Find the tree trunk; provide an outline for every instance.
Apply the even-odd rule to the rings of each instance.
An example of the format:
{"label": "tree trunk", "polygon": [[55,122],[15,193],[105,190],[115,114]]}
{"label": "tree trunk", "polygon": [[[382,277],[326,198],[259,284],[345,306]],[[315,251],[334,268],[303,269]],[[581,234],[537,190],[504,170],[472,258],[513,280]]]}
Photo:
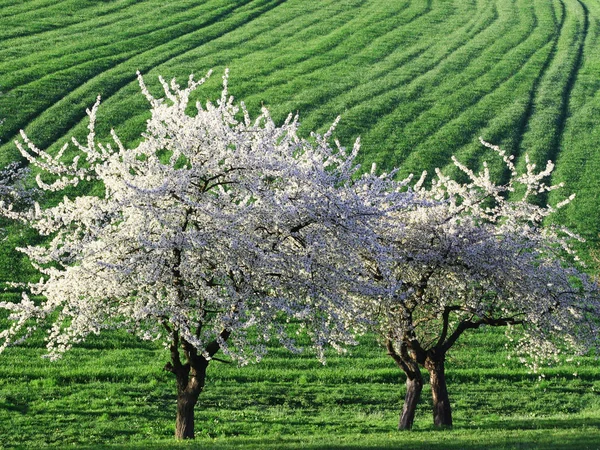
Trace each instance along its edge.
{"label": "tree trunk", "polygon": [[192,396],[182,394],[184,395],[178,395],[177,402],[177,410],[175,434],[175,439],[194,439],[194,409],[197,399],[195,401]]}
{"label": "tree trunk", "polygon": [[452,427],[452,421],[451,408],[446,384],[444,366],[444,358],[434,360],[428,359],[425,365],[430,375],[430,380],[433,402],[433,411],[434,425],[437,427]]}
{"label": "tree trunk", "polygon": [[397,352],[392,340],[388,339],[386,345],[388,353],[399,367],[403,370],[407,377],[406,382],[407,392],[406,390],[405,400],[399,420],[398,430],[410,430],[413,424],[416,410],[420,397],[423,386],[423,380],[419,366],[416,360],[410,356],[406,344],[402,343],[399,350]]}
{"label": "tree trunk", "polygon": [[194,408],[198,402],[198,398],[204,389],[204,383],[206,379],[206,369],[208,366],[208,361],[201,357],[199,358],[194,358],[194,367],[190,368],[189,364],[181,365],[179,369],[174,371],[177,381],[177,417],[175,421],[175,439],[194,439]]}
{"label": "tree trunk", "polygon": [[[220,349],[219,341],[215,339],[207,345],[205,351],[208,355],[208,359],[203,355],[198,355],[197,349],[184,339],[180,339],[179,333],[164,325],[168,332],[172,334],[173,340],[170,347],[171,361],[166,364],[164,369],[175,375],[177,384],[177,409],[175,433],[175,439],[191,439],[195,438],[194,429],[194,408],[205,385],[206,375],[206,370],[211,359]],[[226,342],[230,335],[230,331],[225,329],[220,334],[219,338]],[[180,356],[180,347],[183,349],[187,362],[182,364]]]}
{"label": "tree trunk", "polygon": [[188,375],[185,371],[177,375],[178,394],[177,397],[177,411],[175,433],[175,439],[194,439],[194,408],[204,387],[205,381],[205,374],[206,366],[198,370],[192,368]]}
{"label": "tree trunk", "polygon": [[413,374],[413,377],[407,374],[406,386],[407,388],[403,408],[400,417],[398,427],[399,430],[409,430],[412,428],[415,416],[416,408],[418,404],[423,386],[423,379],[420,372],[417,367],[417,372]]}

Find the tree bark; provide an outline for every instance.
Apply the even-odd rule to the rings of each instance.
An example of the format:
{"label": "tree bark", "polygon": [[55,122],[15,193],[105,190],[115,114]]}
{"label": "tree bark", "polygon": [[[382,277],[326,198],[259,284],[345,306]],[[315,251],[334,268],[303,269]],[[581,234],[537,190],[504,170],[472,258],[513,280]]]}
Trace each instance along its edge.
{"label": "tree bark", "polygon": [[398,427],[399,430],[409,430],[412,428],[417,407],[421,394],[423,386],[423,379],[420,370],[419,365],[415,359],[410,356],[406,344],[402,343],[398,352],[392,341],[388,339],[386,345],[388,353],[399,367],[403,370],[406,375],[406,385],[407,389],[404,403],[402,411],[400,415]]}
{"label": "tree bark", "polygon": [[194,400],[193,396],[187,395],[178,395],[177,400],[177,411],[175,433],[175,439],[194,439],[195,435],[194,422],[194,408],[197,401],[197,396]]}
{"label": "tree bark", "polygon": [[452,427],[452,418],[451,409],[445,377],[444,360],[443,355],[440,359],[427,359],[425,366],[429,372],[430,376],[430,380],[433,402],[433,413],[434,425],[437,427]]}
{"label": "tree bark", "polygon": [[177,409],[175,435],[175,439],[194,439],[195,435],[194,420],[194,408],[203,389],[205,384],[206,367],[208,366],[208,362],[202,358],[205,362],[198,367],[192,367],[190,371],[185,369],[190,366],[184,366],[180,372],[176,373],[177,379]]}
{"label": "tree bark", "polygon": [[412,378],[407,374],[406,386],[407,388],[403,408],[400,417],[398,427],[399,430],[410,430],[413,426],[416,410],[421,394],[423,386],[423,379],[421,374],[417,367],[417,371]]}

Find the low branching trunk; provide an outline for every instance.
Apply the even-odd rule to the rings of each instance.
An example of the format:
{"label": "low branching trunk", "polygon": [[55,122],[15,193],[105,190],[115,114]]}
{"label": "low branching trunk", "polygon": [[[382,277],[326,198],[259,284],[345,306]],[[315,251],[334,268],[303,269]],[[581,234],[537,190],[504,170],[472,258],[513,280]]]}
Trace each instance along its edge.
{"label": "low branching trunk", "polygon": [[[220,345],[216,339],[206,346],[205,353],[209,356],[199,355],[197,349],[185,340],[180,338],[177,332],[173,332],[173,343],[170,348],[171,354],[171,361],[164,368],[175,375],[177,384],[177,410],[175,432],[175,439],[194,439],[195,435],[194,418],[194,409],[200,395],[204,389],[206,377],[206,370],[211,359],[220,350]],[[223,330],[220,335],[221,340],[226,341],[231,331]],[[183,352],[187,362],[183,365],[180,358],[180,348]]]}
{"label": "low branching trunk", "polygon": [[447,428],[452,427],[452,420],[451,407],[449,399],[445,376],[445,370],[444,365],[445,355],[441,355],[433,358],[428,358],[424,364],[430,375],[430,381],[432,393],[433,405],[433,414],[434,424],[436,427]]}

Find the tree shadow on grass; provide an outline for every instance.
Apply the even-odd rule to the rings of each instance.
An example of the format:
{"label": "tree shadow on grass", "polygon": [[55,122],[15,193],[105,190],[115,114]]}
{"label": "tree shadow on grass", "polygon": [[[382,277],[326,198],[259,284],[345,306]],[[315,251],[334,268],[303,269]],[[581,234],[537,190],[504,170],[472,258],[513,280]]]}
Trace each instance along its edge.
{"label": "tree shadow on grass", "polygon": [[242,449],[279,449],[340,450],[344,449],[351,450],[397,449],[408,450],[452,450],[505,449],[600,450],[600,418],[585,419],[577,418],[574,419],[548,419],[502,420],[476,427],[458,427],[453,430],[440,430],[430,429],[408,432],[394,432],[339,435],[286,435],[258,437],[220,437],[213,439],[199,438],[194,441],[180,442],[173,440],[150,441],[123,445],[84,447],[90,449],[126,449],[130,450],[181,449],[209,449],[219,450]]}
{"label": "tree shadow on grass", "polygon": [[144,450],[195,449],[230,450],[235,449],[273,449],[290,450],[294,449],[317,450],[366,450],[389,449],[416,450],[478,450],[483,449],[522,450],[537,449],[566,450],[598,450],[600,446],[598,435],[592,436],[579,436],[561,437],[555,440],[550,438],[540,439],[533,437],[507,437],[495,439],[484,439],[475,442],[471,440],[449,438],[441,442],[432,442],[425,436],[420,440],[412,439],[407,442],[397,439],[391,439],[387,442],[380,438],[375,442],[371,439],[363,443],[358,438],[352,444],[348,441],[335,443],[330,439],[321,443],[314,442],[308,443],[300,437],[275,439],[232,440],[227,442],[197,440],[193,442],[162,441],[152,443],[106,446],[80,447],[87,450],[110,449]]}
{"label": "tree shadow on grass", "polygon": [[25,401],[14,396],[9,395],[4,398],[0,397],[0,410],[4,409],[10,412],[18,412],[22,414],[26,414],[29,409],[29,404]]}

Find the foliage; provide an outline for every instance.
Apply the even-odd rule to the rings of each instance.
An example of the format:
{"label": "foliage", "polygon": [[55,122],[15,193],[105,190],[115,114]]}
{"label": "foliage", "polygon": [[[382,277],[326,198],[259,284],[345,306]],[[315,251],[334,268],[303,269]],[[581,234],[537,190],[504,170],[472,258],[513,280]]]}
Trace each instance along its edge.
{"label": "foliage", "polygon": [[[95,143],[95,120],[99,99],[91,110],[87,145],[72,140],[82,154],[67,163],[62,160],[68,144],[55,156],[39,149],[22,133],[27,148],[16,142],[24,158],[55,178],[45,182],[41,173],[36,177],[41,190],[58,191],[87,180],[102,184],[104,195],[65,198],[58,205],[25,213],[22,217],[43,235],[52,236],[48,244],[22,248],[45,278],[28,286],[33,293],[47,298],[37,307],[25,293],[20,306],[6,301],[0,305],[12,311],[20,324],[4,335],[3,349],[23,328],[26,335],[33,330],[29,320],[54,322],[48,337],[49,356],[55,358],[88,335],[112,328],[124,328],[146,339],[184,340],[209,359],[206,347],[216,340],[221,350],[244,365],[252,354],[259,360],[265,350],[261,343],[276,335],[288,349],[297,350],[278,319],[283,316],[310,326],[319,355],[326,343],[352,342],[349,323],[357,318],[357,311],[337,297],[332,280],[341,287],[349,276],[352,259],[349,254],[341,270],[332,256],[347,247],[348,233],[339,232],[342,221],[354,237],[370,238],[365,223],[380,212],[382,202],[401,208],[407,195],[388,188],[395,186],[389,176],[368,174],[353,180],[358,142],[350,154],[339,146],[331,148],[327,141],[333,129],[324,136],[314,135],[315,145],[296,136],[298,121],[290,115],[281,128],[274,125],[266,109],[254,121],[228,97],[225,77],[224,89],[218,104],[198,105],[195,117],[185,114],[190,93],[205,81],[189,80],[187,89],[162,81],[168,101],[152,97],[140,77],[141,88],[153,107],[143,142],[134,149],[126,149],[113,132],[115,147]],[[235,118],[242,112],[243,123]]]}
{"label": "foliage", "polygon": [[[597,40],[593,39],[594,26],[600,13],[599,4],[587,1],[548,2],[543,0],[507,2],[492,0],[446,2],[312,2],[303,0],[230,2],[222,1],[164,3],[158,0],[107,2],[36,1],[8,3],[2,7],[0,82],[9,93],[0,99],[0,108],[10,113],[2,134],[5,143],[23,127],[44,146],[53,146],[66,134],[83,130],[83,105],[101,90],[107,99],[103,111],[117,122],[119,135],[127,145],[138,138],[140,125],[145,121],[146,106],[135,98],[137,90],[132,73],[137,69],[175,74],[228,64],[235,69],[237,92],[247,98],[250,111],[258,111],[262,102],[270,102],[276,123],[290,110],[303,110],[305,128],[319,128],[341,110],[345,120],[336,133],[344,140],[360,133],[371,152],[361,157],[391,165],[403,162],[405,172],[445,165],[454,153],[475,168],[482,158],[473,136],[482,135],[515,153],[517,167],[524,167],[523,149],[528,151],[535,162],[558,158],[553,180],[566,182],[579,196],[554,217],[580,231],[589,240],[597,235],[598,126]],[[18,157],[11,143],[1,147],[2,165]],[[12,234],[2,245],[11,246],[14,241]],[[81,182],[73,191],[84,193]],[[19,271],[11,261],[11,274]]]}
{"label": "foliage", "polygon": [[[536,165],[528,162],[525,172],[518,174],[511,158],[498,148],[485,143],[503,157],[511,176],[507,183],[498,185],[493,182],[487,167],[477,175],[455,159],[455,163],[470,179],[462,184],[438,172],[429,189],[424,187],[425,176],[417,183],[416,193],[431,203],[398,213],[396,232],[387,238],[395,244],[395,252],[380,266],[388,294],[379,306],[384,311],[380,325],[383,335],[395,342],[406,342],[407,334],[433,346],[443,344],[449,349],[464,330],[487,325],[523,325],[524,334],[517,348],[533,358],[533,369],[537,368],[540,361],[557,355],[564,345],[571,345],[579,354],[596,347],[600,312],[596,286],[577,263],[578,258],[569,246],[576,236],[564,227],[543,226],[547,217],[573,199],[575,195],[553,207],[549,205],[539,206],[532,200],[563,185],[549,186],[544,183],[555,166],[549,161],[544,170],[536,173]],[[512,193],[522,192],[518,200]]]}
{"label": "foliage", "polygon": [[[43,275],[39,282],[27,284],[28,291],[44,298],[38,305],[24,291],[21,303],[0,302],[0,307],[9,310],[13,325],[0,333],[0,350],[26,339],[40,323],[50,323],[47,339],[48,357],[55,359],[88,336],[109,329],[124,329],[146,340],[162,340],[170,351],[170,361],[164,368],[176,374],[179,403],[177,437],[193,437],[193,408],[204,387],[207,364],[220,352],[243,365],[261,359],[273,337],[292,352],[301,352],[293,337],[305,330],[311,337],[311,346],[322,361],[324,346],[354,343],[353,335],[361,325],[360,310],[345,297],[355,284],[360,255],[352,249],[371,246],[376,240],[370,223],[391,210],[402,208],[413,198],[390,175],[358,174],[354,160],[359,149],[358,140],[351,152],[328,141],[336,124],[323,136],[313,134],[311,142],[297,136],[298,118],[290,115],[282,126],[276,126],[265,109],[253,122],[243,104],[237,107],[227,93],[227,72],[219,102],[196,105],[197,115],[187,114],[190,94],[205,81],[189,78],[187,88],[161,80],[166,98],[154,98],[138,73],[141,89],[153,107],[141,144],[128,150],[113,131],[114,146],[95,143],[95,125],[99,99],[89,111],[89,133],[85,145],[72,140],[79,153],[70,160],[66,156],[68,143],[55,155],[37,148],[22,131],[23,144],[15,142],[24,158],[41,170],[35,179],[43,191],[63,191],[82,182],[92,182],[102,190],[100,195],[67,196],[55,206],[33,208],[17,216],[49,239],[47,243],[20,248]],[[3,207],[4,215],[15,216],[11,204]],[[299,323],[300,329],[288,326],[289,322]]]}
{"label": "foliage", "polygon": [[[89,335],[120,328],[149,340],[162,340],[170,350],[171,360],[165,368],[177,376],[179,398],[178,425],[188,402],[192,409],[204,387],[207,365],[219,351],[242,364],[261,359],[272,337],[294,353],[301,350],[292,337],[305,329],[321,361],[325,346],[353,343],[354,335],[371,325],[384,338],[389,353],[410,378],[420,378],[419,364],[442,381],[431,381],[435,408],[441,394],[450,426],[451,420],[443,369],[446,354],[464,331],[486,325],[517,327],[523,332],[516,350],[533,358],[533,368],[567,348],[579,354],[596,347],[600,309],[596,285],[562,254],[574,254],[568,243],[575,236],[564,228],[542,226],[554,208],[533,203],[531,199],[559,188],[544,183],[554,167],[550,162],[539,174],[528,160],[524,174],[502,150],[484,142],[501,155],[511,176],[505,184],[495,185],[486,164],[478,175],[454,159],[454,163],[470,180],[462,184],[438,171],[430,189],[424,188],[426,172],[412,189],[408,180],[394,182],[395,172],[377,176],[374,169],[360,176],[355,160],[359,147],[358,139],[351,152],[328,143],[337,121],[325,135],[312,134],[312,142],[297,137],[298,118],[291,115],[277,128],[266,109],[253,122],[243,103],[238,108],[227,92],[227,74],[218,104],[196,104],[197,115],[187,113],[191,93],[206,80],[189,79],[187,89],[161,79],[166,98],[154,98],[138,73],[140,87],[153,108],[141,144],[128,150],[113,131],[114,146],[95,143],[95,122],[100,99],[88,113],[90,120],[86,146],[72,139],[80,154],[66,161],[67,144],[55,155],[39,149],[21,132],[26,146],[16,142],[24,158],[52,177],[38,173],[36,181],[44,191],[60,191],[90,180],[103,188],[101,194],[68,198],[43,210],[38,206],[18,216],[51,240],[21,249],[44,276],[39,282],[27,284],[32,294],[45,296],[38,306],[24,292],[21,303],[1,302],[0,306],[10,311],[13,325],[2,333],[2,349],[26,339],[40,322],[52,322],[47,339],[48,357],[55,359]],[[16,216],[9,205],[4,207],[5,215]]]}
{"label": "foliage", "polygon": [[434,414],[437,425],[452,425],[449,402],[444,377],[445,356],[465,331],[485,326],[507,326],[508,341],[516,341],[515,349],[521,360],[536,372],[542,364],[564,357],[599,349],[600,303],[597,284],[583,271],[569,243],[576,237],[568,229],[544,225],[548,216],[572,200],[572,196],[554,207],[533,201],[562,186],[545,184],[554,167],[550,161],[541,172],[527,159],[526,171],[519,173],[512,158],[499,148],[481,141],[502,157],[511,176],[505,184],[494,184],[486,164],[479,174],[454,159],[455,164],[469,179],[461,184],[438,170],[430,188],[425,188],[425,172],[415,187],[415,192],[425,203],[391,215],[397,227],[388,227],[380,236],[391,244],[390,252],[375,255],[371,263],[374,280],[381,285],[378,295],[372,298],[372,313],[377,322],[376,328],[386,344],[389,353],[411,380],[420,378],[419,365],[430,371],[435,408],[439,397],[445,413]]}

